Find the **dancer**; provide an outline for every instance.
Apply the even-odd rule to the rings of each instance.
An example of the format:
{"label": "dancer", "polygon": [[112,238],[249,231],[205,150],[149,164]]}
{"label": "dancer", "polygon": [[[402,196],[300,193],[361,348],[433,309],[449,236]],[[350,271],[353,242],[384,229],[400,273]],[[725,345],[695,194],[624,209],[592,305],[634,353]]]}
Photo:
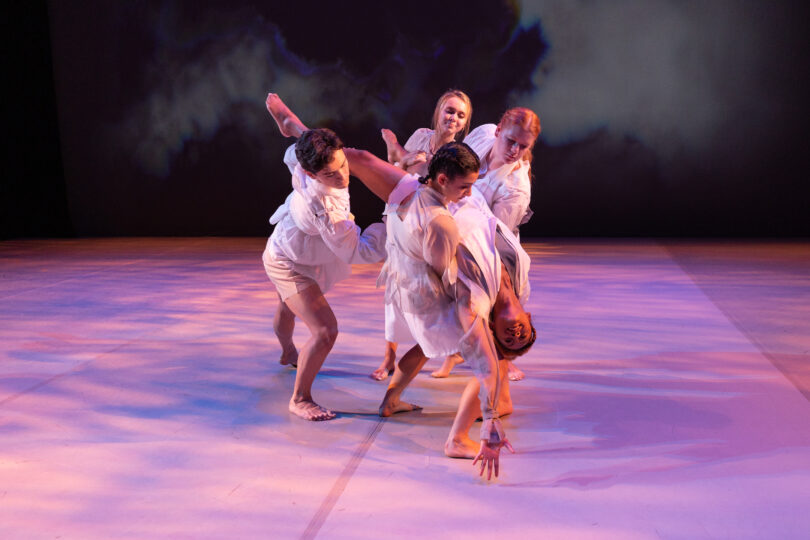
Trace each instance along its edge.
{"label": "dancer", "polygon": [[[451,141],[462,141],[469,131],[472,112],[471,99],[461,90],[451,89],[444,93],[437,101],[430,128],[419,128],[411,136],[405,144],[404,148],[398,144],[395,134],[387,129],[382,129],[382,137],[386,144],[388,161],[406,171],[420,175],[426,174],[428,163],[438,148]],[[383,360],[378,368],[371,373],[370,377],[375,380],[385,380],[395,367],[397,343],[387,342]],[[456,364],[463,361],[458,354],[452,354],[445,360],[445,364]]]}
{"label": "dancer", "polygon": [[[386,338],[393,342],[403,339],[415,339],[418,343],[401,358],[380,408],[381,417],[421,408],[401,400],[402,393],[430,356],[439,356],[458,350],[469,359],[479,380],[481,414],[484,420],[474,463],[481,461],[481,475],[486,469],[489,476],[498,469],[500,447],[511,448],[501,428],[498,412],[498,354],[492,330],[487,323],[489,312],[484,316],[471,307],[470,294],[463,295],[465,279],[458,274],[459,230],[446,206],[467,196],[476,177],[479,164],[477,157],[467,146],[459,143],[449,143],[439,149],[431,160],[428,177],[418,179],[412,175],[403,176],[388,197],[387,216],[387,259],[378,283],[386,283]],[[376,193],[380,193],[368,180],[376,182],[397,176],[385,163],[366,152],[347,150],[352,172]],[[525,346],[529,334],[525,329],[530,320],[526,316],[520,321],[499,321],[493,326],[511,346]],[[485,290],[492,290],[494,281],[490,280]],[[514,329],[520,327],[520,336],[516,339]]]}
{"label": "dancer", "polygon": [[437,149],[448,142],[455,141],[461,142],[468,135],[472,111],[471,99],[463,91],[452,89],[444,93],[437,102],[434,112],[430,128],[419,128],[409,138],[404,147],[399,144],[396,136],[391,130],[385,129],[381,130],[383,140],[386,144],[388,161],[393,164],[409,172],[421,175],[426,174],[430,160]]}
{"label": "dancer", "polygon": [[[289,404],[289,412],[307,420],[330,420],[336,416],[334,412],[317,404],[312,397],[312,384],[338,335],[336,318],[324,295],[335,283],[350,276],[352,263],[374,263],[384,259],[385,230],[382,223],[373,224],[361,233],[350,212],[348,187],[349,179],[349,165],[340,139],[329,129],[308,129],[287,107],[277,95],[270,93],[266,100],[267,109],[275,120],[282,135],[298,139],[286,152],[284,158],[292,176],[293,191],[269,220],[275,227],[262,256],[265,268],[279,295],[279,305],[274,318],[274,330],[282,347],[281,364],[297,366],[294,388]],[[311,336],[299,353],[292,341],[296,316],[308,326]]]}
{"label": "dancer", "polygon": [[[541,130],[539,118],[531,109],[519,107],[506,110],[498,124],[485,124],[474,129],[465,139],[481,159],[481,169],[475,187],[481,193],[495,216],[499,219],[519,238],[519,225],[527,222],[533,213],[529,208],[531,192],[531,169],[532,149]],[[449,357],[440,368],[430,375],[436,377],[446,377],[459,362]],[[509,379],[515,381],[523,379],[525,375],[518,367],[509,363]]]}
{"label": "dancer", "polygon": [[477,127],[465,138],[465,142],[472,147],[481,160],[481,170],[475,186],[483,195],[493,214],[509,227],[519,239],[518,227],[528,221],[533,213],[529,208],[531,192],[531,172],[532,150],[541,129],[539,118],[532,110],[521,107],[506,110],[497,125],[487,124]]}
{"label": "dancer", "polygon": [[[531,316],[523,308],[528,299],[530,287],[528,277],[530,259],[518,240],[504,224],[494,216],[480,197],[471,196],[464,200],[453,214],[462,237],[457,256],[459,278],[454,293],[460,310],[466,309],[489,320],[495,344],[499,354],[500,382],[498,412],[503,416],[512,412],[512,403],[509,390],[508,367],[513,359],[526,353],[536,340],[536,332],[531,323]],[[467,435],[479,413],[480,384],[475,376],[469,382],[463,393],[454,423],[445,445],[445,455],[458,458],[476,458],[479,446]]]}

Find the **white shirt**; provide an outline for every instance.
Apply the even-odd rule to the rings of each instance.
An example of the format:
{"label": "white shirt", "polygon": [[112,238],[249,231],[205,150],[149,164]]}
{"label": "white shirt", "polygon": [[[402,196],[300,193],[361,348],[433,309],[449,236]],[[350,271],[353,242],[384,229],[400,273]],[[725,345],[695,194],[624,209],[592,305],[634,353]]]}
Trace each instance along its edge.
{"label": "white shirt", "polygon": [[485,166],[486,159],[494,144],[496,124],[486,124],[473,129],[464,140],[478,155],[482,163],[482,168],[479,173],[479,177],[474,186],[481,192],[493,214],[505,224],[517,236],[519,225],[526,223],[533,214],[529,207],[531,196],[530,165],[527,161],[521,160],[511,164],[506,164],[494,170],[487,170]]}
{"label": "white shirt", "polygon": [[351,274],[351,264],[374,263],[385,259],[385,226],[381,223],[373,223],[362,233],[350,211],[349,193],[347,188],[340,189],[329,187],[308,176],[297,162],[293,145],[286,151],[284,161],[291,173],[293,191],[269,220],[275,227],[269,239],[263,256],[268,257],[278,264],[289,266],[291,270],[308,276],[316,280],[324,293],[336,282],[346,278]]}

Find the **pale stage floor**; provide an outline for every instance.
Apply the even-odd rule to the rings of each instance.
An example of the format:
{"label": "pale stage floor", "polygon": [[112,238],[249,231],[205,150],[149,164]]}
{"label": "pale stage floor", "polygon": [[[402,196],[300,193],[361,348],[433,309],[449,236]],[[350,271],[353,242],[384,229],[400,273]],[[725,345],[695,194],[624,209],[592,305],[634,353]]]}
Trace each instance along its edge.
{"label": "pale stage floor", "polygon": [[[366,377],[378,365],[383,349],[382,292],[374,287],[379,265],[357,266],[353,276],[327,295],[339,320],[340,336],[313,388],[317,400],[341,413],[335,421],[311,424],[286,412],[295,371],[277,364],[280,351],[271,327],[277,298],[260,262],[264,239],[196,239],[114,239],[0,242],[0,539],[215,538],[550,538],[781,539],[810,538],[810,242],[717,242],[545,240],[525,243],[532,257],[530,309],[540,337],[533,350],[518,362],[528,377],[511,385],[516,411],[504,421],[517,453],[503,457],[501,478],[488,482],[477,478],[470,461],[447,459],[441,450],[462,388],[472,371],[461,367],[446,381],[429,378],[430,363],[405,394],[425,410],[381,420],[376,413],[386,385]],[[308,332],[296,329],[299,346]]]}

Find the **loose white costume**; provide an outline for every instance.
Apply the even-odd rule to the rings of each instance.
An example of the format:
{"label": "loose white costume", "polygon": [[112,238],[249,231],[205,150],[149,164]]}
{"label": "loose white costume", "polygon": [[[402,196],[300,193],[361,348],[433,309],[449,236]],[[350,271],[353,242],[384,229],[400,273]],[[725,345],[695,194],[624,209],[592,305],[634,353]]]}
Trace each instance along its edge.
{"label": "loose white costume", "polygon": [[486,124],[473,129],[463,141],[470,146],[480,158],[482,167],[478,179],[474,185],[484,197],[493,214],[505,224],[517,237],[519,225],[527,222],[533,213],[529,208],[531,196],[530,167],[529,161],[520,160],[511,164],[506,164],[494,170],[486,170],[487,156],[494,144],[496,124]]}
{"label": "loose white costume", "polygon": [[348,189],[338,189],[327,186],[308,176],[296,160],[294,144],[286,150],[284,161],[291,173],[293,191],[271,217],[269,222],[275,226],[262,257],[267,273],[283,300],[316,282],[323,293],[327,292],[335,283],[350,276],[352,264],[379,262],[385,258],[385,226],[381,223],[372,224],[361,233],[351,213]]}
{"label": "loose white costume", "polygon": [[[490,318],[502,281],[502,270],[506,269],[516,296],[521,305],[526,305],[530,291],[530,283],[528,277],[530,259],[517,238],[506,225],[493,215],[483,198],[473,190],[473,194],[450,208],[460,232],[460,241],[456,257],[458,278],[452,294],[456,298],[459,317],[465,333],[459,344],[459,352],[471,364],[479,379],[487,376],[493,365],[486,358],[493,356],[498,359],[489,325]],[[502,440],[504,435],[497,419],[498,414],[494,407],[500,388],[493,394],[482,386],[479,393],[484,421],[481,430],[481,438],[490,438],[495,431]]]}
{"label": "loose white costume", "polygon": [[497,374],[498,356],[488,324],[490,313],[500,288],[502,265],[499,250],[503,251],[504,264],[512,276],[518,299],[524,304],[529,294],[528,268],[529,258],[511,231],[493,215],[479,194],[477,199],[451,206],[456,217],[455,236],[443,229],[433,230],[430,225],[437,216],[450,214],[441,197],[435,190],[419,184],[415,175],[405,175],[390,195],[386,209],[388,233],[387,244],[388,257],[377,284],[386,284],[386,340],[393,341],[417,340],[427,358],[458,352],[472,365],[477,377],[483,381],[495,372],[494,387],[482,383],[480,394],[484,421],[480,437],[489,439],[494,432],[503,437],[496,408],[500,378]]}
{"label": "loose white costume", "polygon": [[411,136],[404,145],[404,149],[408,152],[416,152],[421,151],[427,153],[427,162],[429,162],[432,156],[432,152],[430,150],[431,139],[434,133],[434,129],[424,128],[418,128]]}
{"label": "loose white costume", "polygon": [[417,176],[406,174],[400,181],[390,196],[385,210],[387,231],[387,258],[378,280],[378,286],[385,285],[386,319],[386,340],[391,342],[416,341],[428,358],[450,355],[458,351],[458,340],[461,329],[455,310],[455,299],[447,294],[444,283],[453,283],[455,279],[455,254],[458,241],[457,231],[438,226],[434,220],[439,216],[451,217],[441,195],[434,190],[419,184]]}

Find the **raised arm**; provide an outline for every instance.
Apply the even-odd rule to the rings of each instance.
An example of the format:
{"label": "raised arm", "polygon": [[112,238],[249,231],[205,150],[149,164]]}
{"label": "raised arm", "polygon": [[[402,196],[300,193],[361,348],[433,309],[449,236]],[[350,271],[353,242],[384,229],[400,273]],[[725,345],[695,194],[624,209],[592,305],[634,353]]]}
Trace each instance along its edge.
{"label": "raised arm", "polygon": [[396,185],[405,174],[402,169],[386,162],[367,151],[351,148],[344,148],[343,150],[349,162],[350,173],[361,181],[377,196],[384,202],[388,201],[389,196]]}

